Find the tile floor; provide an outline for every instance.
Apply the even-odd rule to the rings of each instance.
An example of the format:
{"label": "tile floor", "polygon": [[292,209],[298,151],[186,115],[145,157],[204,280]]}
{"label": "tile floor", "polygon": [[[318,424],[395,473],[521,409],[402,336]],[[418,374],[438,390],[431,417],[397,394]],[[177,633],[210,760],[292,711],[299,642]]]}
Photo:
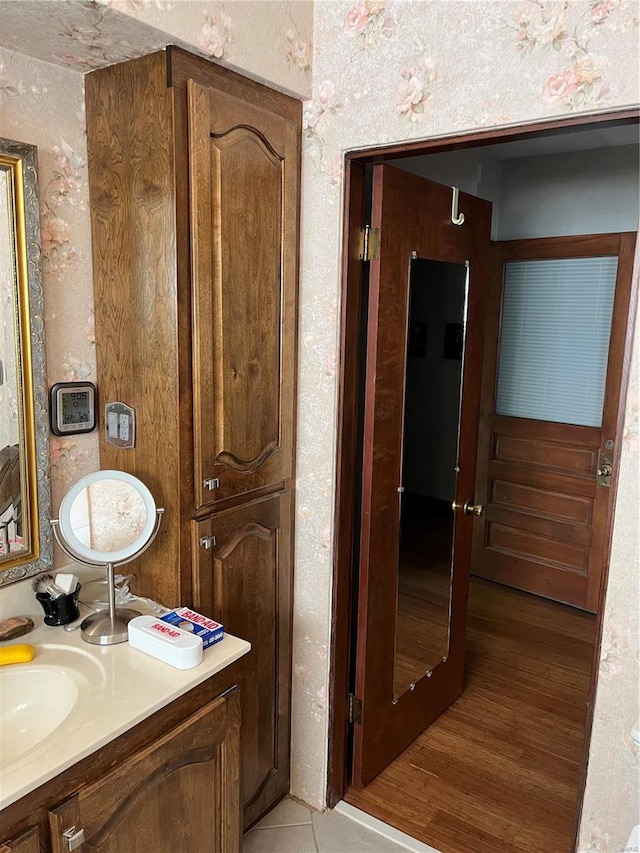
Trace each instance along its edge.
{"label": "tile floor", "polygon": [[[303,804],[287,798],[278,805],[244,837],[242,853],[406,853],[408,847],[395,843],[376,832],[335,811],[320,813]],[[420,845],[420,849],[431,850],[425,846]]]}

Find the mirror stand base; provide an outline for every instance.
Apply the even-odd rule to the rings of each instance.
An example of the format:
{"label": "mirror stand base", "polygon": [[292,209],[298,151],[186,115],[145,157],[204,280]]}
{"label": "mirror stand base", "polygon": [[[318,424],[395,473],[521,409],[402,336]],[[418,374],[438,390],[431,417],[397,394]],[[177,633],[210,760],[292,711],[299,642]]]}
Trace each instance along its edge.
{"label": "mirror stand base", "polygon": [[128,622],[135,617],[141,615],[139,611],[126,608],[117,608],[112,619],[109,611],[101,611],[86,618],[81,625],[81,633],[82,639],[91,644],[100,645],[111,645],[126,642],[128,638]]}

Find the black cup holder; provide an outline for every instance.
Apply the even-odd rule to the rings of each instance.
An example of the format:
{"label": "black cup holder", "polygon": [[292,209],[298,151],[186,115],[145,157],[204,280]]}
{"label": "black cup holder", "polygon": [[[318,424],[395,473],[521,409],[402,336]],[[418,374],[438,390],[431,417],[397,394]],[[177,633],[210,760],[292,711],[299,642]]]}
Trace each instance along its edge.
{"label": "black cup holder", "polygon": [[49,626],[58,626],[67,624],[74,621],[79,618],[78,599],[81,587],[81,583],[78,583],[74,592],[69,594],[63,595],[53,598],[47,593],[36,593],[35,596],[42,607],[45,614],[44,619],[44,623]]}

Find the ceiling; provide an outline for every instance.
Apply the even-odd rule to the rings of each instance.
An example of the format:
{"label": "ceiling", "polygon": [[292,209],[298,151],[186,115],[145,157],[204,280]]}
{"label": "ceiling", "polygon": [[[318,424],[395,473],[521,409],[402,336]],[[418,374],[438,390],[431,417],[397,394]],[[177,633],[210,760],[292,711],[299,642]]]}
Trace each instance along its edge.
{"label": "ceiling", "polygon": [[[50,63],[60,65],[81,73],[130,58],[146,54],[165,47],[168,42],[168,34],[101,1],[84,0],[0,0],[0,47]],[[170,41],[193,51],[195,47],[172,37]]]}
{"label": "ceiling", "polygon": [[591,129],[565,129],[551,132],[539,137],[486,146],[481,150],[500,161],[527,157],[613,147],[640,143],[640,132],[638,124],[627,124]]}

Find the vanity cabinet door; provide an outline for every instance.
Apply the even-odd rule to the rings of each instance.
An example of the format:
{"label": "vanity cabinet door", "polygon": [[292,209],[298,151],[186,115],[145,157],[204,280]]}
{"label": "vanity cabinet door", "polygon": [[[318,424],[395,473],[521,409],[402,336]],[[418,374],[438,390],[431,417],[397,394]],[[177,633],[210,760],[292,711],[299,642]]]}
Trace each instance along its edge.
{"label": "vanity cabinet door", "polygon": [[[201,851],[205,853],[238,853],[240,846],[239,767],[240,695],[237,688],[210,703],[179,726],[133,756],[97,782],[87,786],[49,814],[52,853],[67,853],[70,849],[88,853],[177,853],[181,851]],[[63,834],[75,827],[76,847]]]}
{"label": "vanity cabinet door", "polygon": [[40,834],[38,828],[34,828],[18,838],[12,841],[6,841],[0,845],[0,853],[40,853]]}
{"label": "vanity cabinet door", "polygon": [[252,97],[240,97],[188,80],[190,218],[192,231],[191,255],[194,302],[193,366],[195,461],[195,496],[197,508],[285,481],[292,476],[293,450],[300,128],[299,115],[280,115],[264,96],[264,87],[257,87]]}
{"label": "vanity cabinet door", "polygon": [[249,825],[288,791],[289,766],[291,648],[291,540],[290,517],[291,494],[284,491],[214,515],[206,520],[193,523],[195,559],[194,604],[196,610],[223,623],[226,631],[249,640],[253,648],[247,657],[248,674],[242,686],[243,776],[243,799],[245,806],[245,826]]}

